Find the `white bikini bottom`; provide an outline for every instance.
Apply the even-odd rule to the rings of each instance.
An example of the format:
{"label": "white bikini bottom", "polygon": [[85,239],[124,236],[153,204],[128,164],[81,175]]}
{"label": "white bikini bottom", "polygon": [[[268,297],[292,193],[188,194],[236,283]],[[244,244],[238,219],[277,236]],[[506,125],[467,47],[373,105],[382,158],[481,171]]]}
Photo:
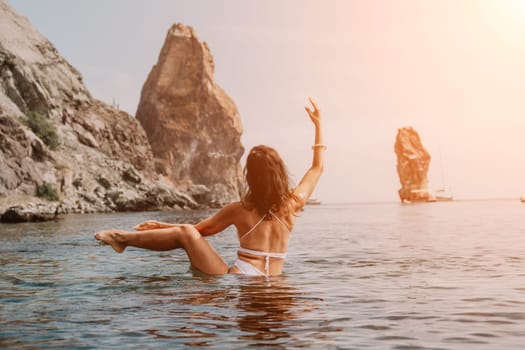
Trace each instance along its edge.
{"label": "white bikini bottom", "polygon": [[247,253],[256,256],[260,256],[265,258],[265,269],[266,273],[262,272],[251,264],[238,258],[237,259],[233,265],[238,268],[242,274],[253,276],[269,276],[269,268],[270,258],[286,259],[287,253],[278,253],[258,251],[239,247],[237,252]]}
{"label": "white bikini bottom", "polygon": [[252,276],[266,276],[266,274],[262,272],[255,267],[251,264],[247,262],[240,259],[237,259],[233,265],[233,266],[237,267],[241,274]]}

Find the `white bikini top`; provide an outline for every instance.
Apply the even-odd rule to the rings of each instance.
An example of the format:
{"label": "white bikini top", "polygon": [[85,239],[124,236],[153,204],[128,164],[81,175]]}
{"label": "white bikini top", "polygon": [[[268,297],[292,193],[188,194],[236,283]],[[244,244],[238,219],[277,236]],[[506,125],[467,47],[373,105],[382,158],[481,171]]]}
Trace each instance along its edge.
{"label": "white bikini top", "polygon": [[[239,246],[238,252],[242,252],[250,254],[256,256],[260,256],[265,257],[265,266],[266,274],[270,273],[269,272],[269,258],[276,258],[285,259],[287,255],[286,253],[277,253],[260,251],[248,249]],[[269,214],[274,218],[289,232],[291,231],[286,224],[270,210],[269,210],[267,214],[263,215],[259,221],[247,232],[242,235],[239,239],[240,241],[245,237],[251,233],[261,224],[268,214]]]}

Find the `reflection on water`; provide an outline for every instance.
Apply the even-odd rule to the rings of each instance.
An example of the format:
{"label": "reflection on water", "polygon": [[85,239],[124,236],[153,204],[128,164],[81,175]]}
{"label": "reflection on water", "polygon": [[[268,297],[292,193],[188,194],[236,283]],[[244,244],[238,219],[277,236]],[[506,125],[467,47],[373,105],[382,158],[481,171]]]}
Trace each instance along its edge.
{"label": "reflection on water", "polygon": [[[286,347],[287,342],[294,336],[289,331],[293,329],[294,321],[306,317],[306,313],[311,311],[315,306],[314,300],[309,298],[289,284],[286,277],[282,276],[268,279],[253,277],[232,276],[225,285],[217,280],[221,277],[212,282],[213,277],[209,277],[206,282],[211,284],[214,288],[198,288],[185,291],[177,291],[177,295],[171,295],[169,305],[175,303],[186,308],[191,305],[192,311],[188,312],[177,309],[173,311],[174,316],[182,311],[187,324],[179,328],[170,330],[171,335],[162,333],[158,330],[148,330],[157,336],[166,337],[189,338],[184,344],[204,346],[211,345],[217,342],[216,335],[218,330],[236,333],[236,338],[244,344],[250,343],[259,346],[271,346],[275,348]],[[152,304],[158,304],[160,295],[156,293],[153,297]],[[223,288],[216,287],[223,284]],[[206,331],[208,327],[212,329]]]}
{"label": "reflection on water", "polygon": [[[152,213],[70,216],[58,222],[0,226],[0,348],[168,348],[197,346],[213,349],[271,348],[430,349],[520,349],[525,339],[525,242],[522,221],[524,206],[510,201],[460,202],[405,206],[394,204],[321,206],[307,209],[299,220],[293,236],[284,275],[268,279],[232,275],[222,276],[205,276],[189,270],[186,255],[181,252],[153,252],[130,249],[120,256],[107,247],[98,246],[91,236],[93,232],[113,226],[128,228],[146,219],[186,222],[194,222],[209,212]],[[234,232],[230,230],[210,239],[221,255],[233,262],[237,245]]]}
{"label": "reflection on water", "polygon": [[247,332],[241,339],[256,341],[256,345],[279,345],[286,347],[287,342],[292,336],[288,330],[293,323],[290,321],[300,320],[307,317],[305,314],[312,311],[315,307],[315,301],[307,297],[302,293],[288,284],[285,277],[272,278],[271,282],[263,283],[260,281],[240,285],[237,308],[241,311],[237,317],[237,322],[240,330]]}

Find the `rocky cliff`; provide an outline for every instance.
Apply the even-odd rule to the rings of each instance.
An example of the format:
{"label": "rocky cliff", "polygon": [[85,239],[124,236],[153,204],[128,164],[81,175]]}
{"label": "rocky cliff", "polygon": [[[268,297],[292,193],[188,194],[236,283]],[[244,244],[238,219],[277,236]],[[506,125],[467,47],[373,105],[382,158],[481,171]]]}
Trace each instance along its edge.
{"label": "rocky cliff", "polygon": [[52,44],[35,29],[31,25],[28,20],[14,11],[4,0],[0,1],[0,215],[11,205],[20,206],[10,210],[7,216],[12,222],[20,214],[48,212],[52,214],[72,212],[94,212],[120,210],[146,210],[167,207],[196,206],[195,202],[189,197],[176,191],[171,184],[156,175],[151,148],[142,127],[135,118],[93,98],[84,85],[78,71],[62,58]]}
{"label": "rocky cliff", "polygon": [[244,150],[240,142],[242,127],[238,111],[234,103],[228,96],[213,80],[214,64],[210,51],[205,43],[201,43],[191,27],[175,24],[169,29],[157,63],[153,67],[142,89],[141,97],[136,116],[145,129],[155,157],[157,170],[168,178],[179,187],[191,193],[199,202],[221,204],[238,199],[242,176],[239,160]]}
{"label": "rocky cliff", "polygon": [[398,193],[402,202],[409,202],[428,201],[432,199],[428,188],[428,181],[427,176],[429,165],[431,159],[430,155],[423,146],[418,133],[411,127],[398,129],[395,145],[395,152],[397,156],[397,170],[401,185]]}

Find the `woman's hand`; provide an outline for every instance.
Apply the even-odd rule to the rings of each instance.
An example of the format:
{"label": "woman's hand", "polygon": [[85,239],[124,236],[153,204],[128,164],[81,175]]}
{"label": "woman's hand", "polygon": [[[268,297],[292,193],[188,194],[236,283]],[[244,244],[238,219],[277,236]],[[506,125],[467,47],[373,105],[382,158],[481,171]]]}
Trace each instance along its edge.
{"label": "woman's hand", "polygon": [[321,113],[315,101],[311,98],[309,98],[313,110],[308,107],[304,107],[315,126],[315,134],[314,143],[312,146],[313,154],[311,167],[302,178],[298,186],[295,188],[294,193],[301,197],[302,201],[298,202],[297,211],[301,209],[304,204],[311,195],[314,190],[323,171],[324,157],[324,152],[327,148],[323,142],[322,123]]}
{"label": "woman's hand", "polygon": [[137,231],[141,231],[157,229],[168,227],[166,225],[160,222],[152,220],[148,220],[150,221],[146,221],[140,224],[135,226],[133,229]]}
{"label": "woman's hand", "polygon": [[312,110],[308,107],[304,107],[307,112],[310,118],[316,127],[320,126],[321,122],[321,116],[320,111],[315,101],[310,97],[308,98],[313,108],[313,110]]}

